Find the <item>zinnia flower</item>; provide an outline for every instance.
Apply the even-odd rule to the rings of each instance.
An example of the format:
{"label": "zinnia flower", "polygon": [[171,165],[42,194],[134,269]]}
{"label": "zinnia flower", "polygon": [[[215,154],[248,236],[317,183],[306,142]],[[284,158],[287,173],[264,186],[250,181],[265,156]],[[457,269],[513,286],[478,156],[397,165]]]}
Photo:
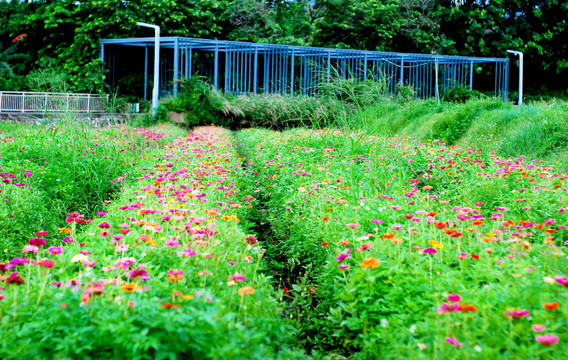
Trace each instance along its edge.
{"label": "zinnia flower", "polygon": [[378,260],[376,258],[372,257],[367,257],[369,258],[365,258],[361,264],[362,268],[369,268],[374,269],[380,266],[380,264]]}
{"label": "zinnia flower", "polygon": [[543,304],[544,309],[549,310],[557,310],[555,309],[559,308],[559,303],[555,302],[551,302]]}
{"label": "zinnia flower", "polygon": [[462,346],[462,344],[454,337],[449,337],[444,340],[447,342],[453,345],[458,348]]}
{"label": "zinnia flower", "polygon": [[558,343],[559,339],[557,336],[549,334],[545,334],[545,335],[538,336],[538,334],[535,338],[539,343],[546,346],[550,346],[555,344]]}
{"label": "zinnia flower", "polygon": [[248,286],[241,288],[238,292],[239,296],[247,296],[253,294],[254,294],[255,290],[251,287],[249,286]]}

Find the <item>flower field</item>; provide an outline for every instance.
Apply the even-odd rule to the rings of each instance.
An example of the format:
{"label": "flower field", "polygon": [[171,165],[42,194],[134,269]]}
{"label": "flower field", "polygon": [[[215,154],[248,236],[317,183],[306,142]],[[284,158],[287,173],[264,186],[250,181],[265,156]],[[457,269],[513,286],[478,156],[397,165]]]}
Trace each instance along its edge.
{"label": "flower field", "polygon": [[[101,199],[66,202],[68,197],[37,213],[55,213],[51,222],[33,215],[35,207],[45,206],[46,193],[38,179],[45,166],[56,170],[58,162],[29,160],[46,156],[18,155],[20,137],[3,134],[1,146],[2,196],[17,205],[0,207],[6,247],[0,267],[0,358],[129,358],[278,359],[327,358],[388,359],[411,358],[438,359],[562,359],[568,351],[568,258],[565,252],[568,239],[567,173],[528,158],[497,157],[493,152],[477,148],[463,149],[436,141],[419,142],[411,138],[387,138],[334,130],[293,130],[285,132],[251,129],[234,133],[215,127],[202,127],[184,135],[158,128],[86,135],[73,162],[91,168],[114,166],[116,174],[95,183],[110,184]],[[39,151],[41,143],[28,141],[25,151]],[[45,134],[42,141],[66,142]],[[52,192],[62,188],[60,181],[50,185]]]}

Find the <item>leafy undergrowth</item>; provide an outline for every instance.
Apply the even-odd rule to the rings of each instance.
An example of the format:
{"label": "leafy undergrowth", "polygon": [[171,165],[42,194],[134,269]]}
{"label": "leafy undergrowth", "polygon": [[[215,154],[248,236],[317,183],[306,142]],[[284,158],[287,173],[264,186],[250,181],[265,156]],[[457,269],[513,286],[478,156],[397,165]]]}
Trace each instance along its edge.
{"label": "leafy undergrowth", "polygon": [[525,359],[560,358],[568,352],[566,333],[568,322],[568,260],[566,256],[568,213],[565,172],[525,158],[500,158],[490,151],[449,146],[440,141],[419,141],[409,138],[389,138],[327,130],[296,130],[280,133],[263,130],[243,130],[236,135],[251,180],[248,191],[260,200],[255,211],[270,231],[265,243],[270,268],[282,276],[282,292],[287,299],[286,316],[295,319],[300,342],[316,358],[339,355],[363,359],[389,359],[412,358],[450,359],[466,358]]}
{"label": "leafy undergrowth", "polygon": [[78,211],[90,218],[125,185],[137,177],[143,167],[154,160],[143,157],[143,153],[173,140],[176,135],[181,135],[183,131],[172,126],[159,126],[153,129],[111,128],[96,129],[65,123],[61,123],[54,127],[38,126],[14,123],[1,123],[0,129],[0,239],[1,259],[8,259],[17,255],[32,233],[43,230],[55,235],[58,227],[63,227],[66,212]]}
{"label": "leafy undergrowth", "polygon": [[230,132],[216,128],[201,128],[171,143],[160,144],[144,150],[141,156],[152,160],[153,165],[142,168],[135,182],[125,186],[120,196],[108,205],[87,225],[84,216],[76,212],[67,214],[67,225],[59,235],[37,232],[21,250],[24,254],[0,265],[3,286],[0,295],[1,327],[0,358],[97,358],[162,359],[166,358],[237,359],[299,358],[301,353],[290,350],[287,345],[294,331],[282,321],[269,276],[263,275],[262,250],[254,236],[247,233],[246,217],[254,197],[241,194],[235,182],[241,170]]}

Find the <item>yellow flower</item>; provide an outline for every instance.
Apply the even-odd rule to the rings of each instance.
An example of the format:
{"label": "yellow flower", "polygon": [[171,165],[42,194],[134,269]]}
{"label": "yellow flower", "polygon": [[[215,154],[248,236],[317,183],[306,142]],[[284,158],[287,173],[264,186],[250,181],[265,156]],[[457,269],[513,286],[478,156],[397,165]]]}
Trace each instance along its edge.
{"label": "yellow flower", "polygon": [[380,264],[378,260],[376,258],[372,257],[367,257],[369,258],[364,259],[362,263],[361,264],[362,268],[369,268],[374,269],[380,266]]}

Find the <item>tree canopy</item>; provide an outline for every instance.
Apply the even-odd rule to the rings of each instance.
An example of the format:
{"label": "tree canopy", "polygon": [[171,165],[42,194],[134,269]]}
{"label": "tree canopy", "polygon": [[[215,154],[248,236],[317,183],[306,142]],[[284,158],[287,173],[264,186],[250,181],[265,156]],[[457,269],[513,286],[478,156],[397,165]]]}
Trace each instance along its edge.
{"label": "tree canopy", "polygon": [[[204,38],[405,52],[505,57],[507,49],[525,52],[528,91],[534,92],[556,90],[566,91],[568,74],[568,2],[561,0],[298,0],[165,0],[161,1],[143,0],[92,0],[88,1],[66,0],[44,0],[23,2],[0,0],[0,40],[6,49],[17,35],[26,33],[26,37],[17,44],[17,54],[29,54],[9,64],[16,74],[24,75],[48,62],[66,74],[74,91],[100,91],[104,89],[99,54],[99,39],[150,35],[151,30],[138,27],[136,21],[159,24],[164,36],[184,36]],[[0,79],[11,75],[3,72]]]}

